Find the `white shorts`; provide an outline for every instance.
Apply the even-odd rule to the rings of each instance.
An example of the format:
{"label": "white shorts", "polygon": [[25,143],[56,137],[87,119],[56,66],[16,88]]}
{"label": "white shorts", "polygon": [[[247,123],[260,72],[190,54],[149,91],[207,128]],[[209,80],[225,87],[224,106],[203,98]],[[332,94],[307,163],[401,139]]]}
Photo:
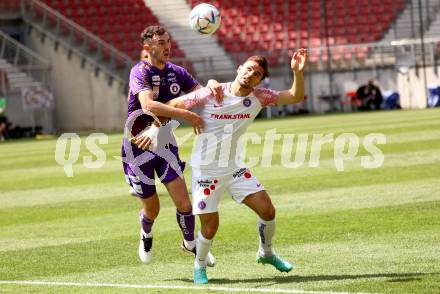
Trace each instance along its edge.
{"label": "white shorts", "polygon": [[192,177],[192,207],[194,215],[210,213],[218,211],[218,205],[222,196],[226,190],[238,204],[240,203],[249,195],[266,189],[257,179],[248,169],[244,168],[238,170],[231,175],[216,177]]}

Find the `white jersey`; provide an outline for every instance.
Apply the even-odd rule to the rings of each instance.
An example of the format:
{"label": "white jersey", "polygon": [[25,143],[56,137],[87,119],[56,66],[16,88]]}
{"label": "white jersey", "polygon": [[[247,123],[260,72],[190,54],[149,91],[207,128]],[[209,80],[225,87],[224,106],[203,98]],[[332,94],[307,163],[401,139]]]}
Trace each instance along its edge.
{"label": "white jersey", "polygon": [[246,139],[245,133],[248,127],[256,117],[263,107],[276,104],[278,93],[279,92],[267,89],[256,89],[249,95],[245,97],[238,97],[231,94],[229,88],[230,84],[222,84],[224,91],[223,105],[219,105],[215,99],[204,99],[201,114],[205,124],[203,133],[198,136],[192,153],[191,162],[192,169],[195,176],[218,176],[231,174],[241,168],[245,167],[242,156],[242,148],[245,143]]}

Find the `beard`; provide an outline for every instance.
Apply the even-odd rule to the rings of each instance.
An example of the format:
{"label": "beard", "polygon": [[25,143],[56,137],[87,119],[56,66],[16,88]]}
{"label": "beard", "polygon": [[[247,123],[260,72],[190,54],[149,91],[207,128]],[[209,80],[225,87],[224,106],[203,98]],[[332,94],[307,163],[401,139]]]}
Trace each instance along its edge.
{"label": "beard", "polygon": [[253,88],[250,84],[250,82],[248,81],[244,81],[241,79],[239,79],[238,82],[240,86],[246,89],[250,89]]}

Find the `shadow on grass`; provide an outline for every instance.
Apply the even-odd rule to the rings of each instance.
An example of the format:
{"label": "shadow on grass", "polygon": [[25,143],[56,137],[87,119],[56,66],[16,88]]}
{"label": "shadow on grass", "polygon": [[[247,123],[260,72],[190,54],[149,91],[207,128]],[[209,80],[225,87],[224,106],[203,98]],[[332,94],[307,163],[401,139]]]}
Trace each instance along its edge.
{"label": "shadow on grass", "polygon": [[388,280],[387,282],[395,283],[408,282],[419,281],[423,279],[419,278],[405,278],[403,279],[396,279]]}
{"label": "shadow on grass", "polygon": [[[440,273],[380,273],[376,274],[370,274],[348,275],[328,275],[306,276],[293,275],[287,276],[281,276],[262,278],[238,279],[231,279],[227,278],[217,279],[214,278],[209,280],[209,284],[223,284],[246,283],[271,283],[268,286],[272,284],[297,283],[324,281],[353,280],[360,279],[383,278],[390,278],[392,279],[386,282],[407,282],[415,280],[420,280],[423,276],[430,275],[439,275]],[[182,278],[180,279],[169,279],[165,281],[179,281],[189,283],[193,283],[192,279]]]}

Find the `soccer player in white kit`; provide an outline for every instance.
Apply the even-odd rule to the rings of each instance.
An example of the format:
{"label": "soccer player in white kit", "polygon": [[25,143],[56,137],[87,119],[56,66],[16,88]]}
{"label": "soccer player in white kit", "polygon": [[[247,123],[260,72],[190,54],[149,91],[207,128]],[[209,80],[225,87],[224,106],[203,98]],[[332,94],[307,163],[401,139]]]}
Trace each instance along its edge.
{"label": "soccer player in white kit", "polygon": [[209,89],[205,88],[167,102],[171,106],[188,109],[201,106],[201,116],[205,122],[203,133],[198,136],[191,158],[192,174],[192,202],[194,215],[198,214],[201,222],[201,229],[197,238],[197,250],[194,268],[194,282],[199,285],[208,283],[206,271],[206,258],[219,225],[218,205],[221,197],[226,190],[236,202],[244,204],[253,210],[259,217],[257,227],[260,238],[259,247],[256,259],[258,263],[273,265],[276,269],[282,272],[288,272],[292,270],[292,265],[273,252],[272,245],[272,240],[275,230],[275,209],[268,194],[263,186],[243,163],[239,146],[243,145],[242,136],[248,127],[258,114],[262,108],[271,105],[282,105],[298,103],[304,99],[304,81],[303,72],[307,59],[307,49],[300,49],[294,53],[291,62],[291,68],[294,74],[294,81],[290,89],[281,92],[262,88],[255,88],[268,74],[268,66],[265,57],[253,56],[238,68],[235,80],[231,83],[223,84],[224,94],[223,104],[219,104],[214,98]]}

